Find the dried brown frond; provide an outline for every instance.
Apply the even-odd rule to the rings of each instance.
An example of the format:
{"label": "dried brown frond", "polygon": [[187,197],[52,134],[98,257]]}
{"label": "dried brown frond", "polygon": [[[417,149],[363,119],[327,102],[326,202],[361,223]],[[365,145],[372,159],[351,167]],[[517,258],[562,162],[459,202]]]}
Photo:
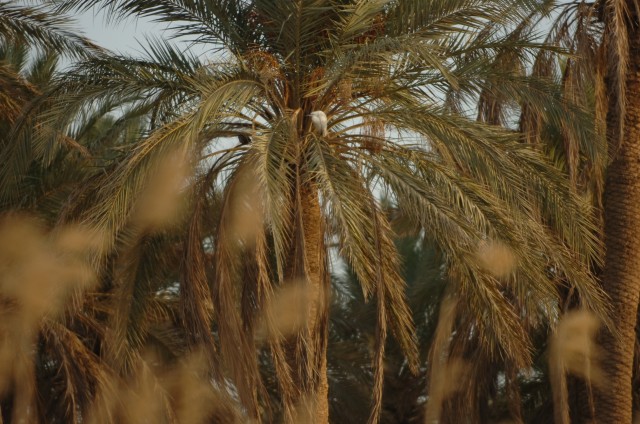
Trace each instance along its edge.
{"label": "dried brown frond", "polygon": [[375,351],[373,364],[374,368],[374,384],[372,400],[372,408],[368,423],[375,424],[379,422],[382,404],[384,376],[384,366],[385,348],[388,325],[408,358],[408,365],[412,372],[416,373],[418,366],[418,356],[414,331],[414,326],[410,311],[406,301],[405,284],[399,272],[400,267],[398,255],[392,237],[390,222],[370,197],[374,221],[375,249],[380,262],[376,267],[375,273],[377,277],[376,285],[377,309]]}
{"label": "dried brown frond", "polygon": [[[209,354],[210,365],[214,365],[214,357],[216,349],[211,328],[214,319],[213,302],[211,291],[211,286],[208,276],[208,271],[212,269],[211,256],[205,253],[203,242],[204,228],[204,216],[207,212],[205,191],[209,185],[205,183],[197,191],[201,195],[196,201],[188,227],[188,231],[184,240],[184,253],[181,266],[183,275],[183,279],[180,289],[181,318],[186,332],[188,349],[204,348]],[[214,370],[220,368],[214,366]]]}
{"label": "dried brown frond", "polygon": [[[59,398],[54,397],[49,401],[55,404],[46,406],[51,410],[65,409],[60,415],[70,422],[76,422],[83,416],[89,416],[100,411],[104,413],[111,407],[111,403],[116,391],[116,379],[104,362],[86,345],[86,341],[76,332],[59,322],[47,319],[41,327],[41,336],[43,344],[43,350],[41,360],[57,364],[57,374],[62,377],[61,385],[64,402],[60,402]],[[51,394],[43,393],[41,394],[45,399]],[[48,391],[52,391],[54,387],[47,386]],[[103,418],[108,418],[108,412]]]}
{"label": "dried brown frond", "polygon": [[[436,331],[431,347],[429,355],[430,370],[429,385],[427,393],[429,397],[426,407],[425,416],[425,424],[431,424],[439,421],[442,411],[442,405],[448,395],[454,391],[454,387],[447,386],[447,379],[451,377],[446,372],[446,365],[449,361],[450,348],[449,348],[451,332],[452,332],[456,317],[457,302],[452,298],[445,298],[441,304]],[[462,363],[453,363],[452,371],[460,371]]]}
{"label": "dried brown frond", "polygon": [[135,371],[127,378],[119,380],[117,390],[110,391],[109,396],[101,395],[106,401],[96,405],[86,413],[85,418],[91,424],[103,423],[108,424],[115,422],[126,424],[135,424],[147,422],[174,424],[203,424],[211,422],[227,424],[238,424],[242,421],[242,415],[236,403],[226,391],[226,386],[216,387],[210,379],[208,355],[196,350],[175,363],[164,361],[150,349],[136,361]]}
{"label": "dried brown frond", "polygon": [[290,337],[285,344],[287,351],[287,358],[295,383],[300,389],[294,400],[294,405],[309,405],[313,410],[313,415],[321,421],[328,419],[328,388],[326,364],[326,352],[328,336],[329,288],[330,287],[324,242],[324,232],[321,209],[316,182],[309,176],[297,174],[295,184],[295,195],[293,235],[287,254],[287,266],[285,270],[286,281],[290,284],[301,284],[306,288],[304,293],[308,300],[307,316],[304,327]]}
{"label": "dried brown frond", "polygon": [[[255,251],[256,269],[255,277],[257,289],[256,293],[258,304],[260,308],[260,316],[256,333],[257,338],[270,337],[269,348],[273,361],[280,394],[285,422],[293,422],[296,414],[296,400],[299,389],[294,382],[293,369],[287,361],[286,342],[281,336],[291,336],[281,333],[278,325],[280,310],[273,305],[279,303],[280,297],[274,302],[274,286],[271,268],[269,261],[266,232],[264,228],[256,237]],[[280,293],[287,289],[280,287]],[[304,322],[306,322],[306,308],[305,315]],[[294,320],[301,319],[296,316]],[[290,309],[293,305],[287,305]],[[294,307],[293,310],[301,310]]]}
{"label": "dried brown frond", "polygon": [[257,176],[252,167],[247,167],[242,173],[238,173],[234,179],[233,185],[233,189],[229,194],[230,197],[228,207],[231,212],[229,217],[224,224],[228,226],[224,230],[232,237],[236,239],[238,244],[247,248],[251,247],[255,242],[256,236],[263,226],[263,218],[264,214],[263,203],[263,197],[258,183]]}
{"label": "dried brown frond", "polygon": [[[253,208],[259,206],[262,199],[251,195],[253,189],[257,189],[258,184],[253,169],[253,161],[246,159],[236,168],[225,191],[214,249],[215,283],[213,290],[214,309],[219,330],[220,349],[224,365],[228,368],[242,403],[248,409],[248,415],[253,419],[259,419],[258,393],[262,391],[262,385],[258,369],[255,344],[249,317],[246,310],[240,307],[245,286],[255,284],[254,280],[241,283],[244,270],[244,262],[240,258],[254,245],[257,235],[261,233],[260,226],[253,222],[242,222],[235,213],[234,206],[247,212],[238,216],[250,219],[258,216]],[[247,262],[252,261],[249,255]]]}
{"label": "dried brown frond", "polygon": [[615,114],[618,118],[613,122],[617,128],[612,128],[609,138],[610,148],[610,157],[613,157],[622,146],[624,138],[624,119],[619,117],[625,117],[627,104],[626,95],[626,88],[629,57],[629,43],[627,26],[631,19],[627,0],[609,0],[604,3],[604,17],[605,27],[604,42],[606,46],[608,69],[607,78],[611,78],[607,87],[613,100],[609,104],[615,107]]}
{"label": "dried brown frond", "polygon": [[[46,331],[46,321],[58,318],[74,304],[71,300],[79,297],[96,283],[94,273],[88,261],[93,249],[93,236],[76,227],[62,228],[50,233],[39,221],[31,217],[15,214],[9,214],[0,218],[0,301],[3,305],[0,323],[0,394],[12,389],[13,395],[13,420],[34,420],[37,391],[35,350],[38,331]],[[68,366],[68,358],[59,351],[60,367]],[[102,378],[96,366],[87,378]],[[72,371],[63,375],[75,383]],[[67,393],[84,385],[70,385]],[[70,394],[71,406],[77,396]],[[64,346],[72,351],[74,345]]]}

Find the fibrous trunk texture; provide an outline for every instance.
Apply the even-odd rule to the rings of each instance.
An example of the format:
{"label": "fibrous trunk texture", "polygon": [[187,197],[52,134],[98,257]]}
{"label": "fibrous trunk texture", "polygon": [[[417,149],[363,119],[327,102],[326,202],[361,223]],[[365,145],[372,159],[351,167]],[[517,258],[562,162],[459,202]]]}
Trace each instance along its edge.
{"label": "fibrous trunk texture", "polygon": [[328,283],[325,266],[324,246],[321,210],[317,192],[312,183],[303,184],[296,190],[298,198],[297,202],[298,208],[296,219],[296,228],[286,276],[289,283],[303,286],[303,297],[307,308],[305,325],[300,334],[289,342],[288,362],[293,371],[295,383],[299,386],[300,394],[298,410],[294,421],[299,422],[325,424],[329,423],[326,351],[328,332]]}
{"label": "fibrous trunk texture", "polygon": [[[633,24],[629,32],[629,66],[626,79],[626,95],[627,99],[626,116],[616,116],[610,103],[607,130],[612,152],[612,162],[608,165],[604,197],[605,238],[606,254],[603,275],[603,283],[612,303],[612,321],[617,332],[604,331],[600,339],[603,354],[602,365],[605,375],[604,387],[596,393],[596,422],[600,424],[632,423],[632,381],[636,322],[640,289],[640,190],[640,41],[638,27]],[[618,135],[617,130],[619,119],[624,119],[622,144],[617,143]]]}

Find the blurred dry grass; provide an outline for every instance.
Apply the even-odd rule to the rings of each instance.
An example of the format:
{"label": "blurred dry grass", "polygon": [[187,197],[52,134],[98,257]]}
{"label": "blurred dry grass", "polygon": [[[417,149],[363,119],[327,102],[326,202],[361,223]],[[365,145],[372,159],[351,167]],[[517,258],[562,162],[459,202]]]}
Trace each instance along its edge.
{"label": "blurred dry grass", "polygon": [[603,372],[599,365],[599,361],[602,355],[596,343],[595,338],[600,326],[599,320],[592,314],[586,311],[575,311],[566,314],[560,321],[550,347],[550,360],[563,365],[567,372],[576,375],[597,386],[605,385],[605,380]]}
{"label": "blurred dry grass", "polygon": [[268,301],[261,315],[258,326],[256,330],[256,339],[259,341],[272,341],[281,340],[297,332],[307,325],[309,305],[310,300],[308,291],[304,282],[287,282],[282,288],[275,292],[273,297]]}
{"label": "blurred dry grass", "polygon": [[[30,405],[35,401],[35,376],[33,352],[38,330],[44,320],[60,318],[77,297],[95,288],[97,281],[90,259],[102,250],[106,237],[98,231],[76,226],[48,229],[34,217],[9,213],[0,220],[0,395],[11,389],[16,391],[16,418],[28,421]],[[140,358],[133,376],[112,378],[113,392],[102,394],[108,401],[88,411],[85,417],[87,423],[167,423],[196,424],[208,422],[242,423],[243,415],[225,387],[217,387],[209,375],[209,361],[202,352],[196,352],[175,363],[166,363],[151,352]],[[549,356],[557,405],[566,405],[566,374],[576,375],[597,386],[604,385],[603,373],[598,363],[601,356],[594,339],[600,324],[593,314],[577,310],[566,315],[559,323],[550,345]],[[147,228],[157,229],[173,223],[179,213],[184,182],[190,171],[186,161],[178,155],[158,164],[157,174],[140,198],[133,220]],[[256,341],[260,343],[279,341],[298,332],[307,325],[310,297],[305,284],[291,280],[271,295],[261,313],[255,333]],[[263,229],[263,210],[253,175],[249,172],[239,179],[231,198],[233,214],[227,223],[229,234],[248,247]],[[430,378],[425,423],[439,422],[443,403],[462,388],[471,365],[461,359],[436,357],[439,364],[434,367]],[[506,277],[517,268],[517,259],[512,250],[501,242],[483,242],[478,248],[476,258],[481,268],[500,278]],[[440,317],[443,335],[449,335],[455,319],[456,301],[443,302]],[[313,401],[304,398],[294,410],[295,422],[303,423],[312,422]],[[449,342],[443,338],[439,342],[444,346]]]}
{"label": "blurred dry grass", "polygon": [[457,392],[463,389],[463,385],[466,380],[465,375],[469,373],[470,365],[461,359],[454,358],[449,360],[443,365],[438,367],[432,374],[429,389],[429,398],[425,418],[425,424],[430,424],[439,422],[441,414],[443,402],[453,395]]}
{"label": "blurred dry grass", "polygon": [[458,301],[454,298],[445,298],[441,304],[435,337],[429,359],[434,362],[429,379],[428,394],[428,400],[426,404],[424,424],[432,424],[440,422],[443,404],[447,399],[463,388],[464,377],[469,371],[469,364],[459,358],[450,358],[448,351],[451,331],[454,326]]}
{"label": "blurred dry grass", "polygon": [[[55,327],[55,320],[65,320],[64,315],[73,304],[72,300],[95,288],[97,279],[90,263],[93,253],[100,250],[104,240],[100,233],[77,226],[68,226],[49,230],[35,218],[26,215],[10,214],[0,219],[0,394],[13,393],[12,422],[35,422],[33,405],[37,402],[36,359],[34,352],[42,326]],[[109,377],[112,381],[105,382],[103,386],[107,390],[95,396],[103,399],[83,414],[82,421],[93,424],[110,423],[134,424],[143,423],[165,423],[196,424],[208,422],[239,423],[242,415],[236,408],[231,398],[217,389],[208,376],[208,361],[202,352],[196,352],[175,363],[164,363],[152,353],[144,355],[138,362],[135,373],[129,377]],[[70,394],[74,389],[67,387]]]}
{"label": "blurred dry grass", "polygon": [[162,157],[155,162],[148,182],[137,202],[133,217],[133,221],[142,227],[152,230],[157,230],[175,223],[182,209],[183,203],[182,197],[185,191],[185,184],[193,170],[187,153],[181,150],[175,150]]}
{"label": "blurred dry grass", "polygon": [[239,172],[237,176],[234,180],[232,189],[229,194],[230,196],[229,211],[232,211],[226,223],[228,227],[225,230],[244,245],[249,247],[254,245],[256,236],[262,231],[264,223],[263,219],[264,215],[264,210],[262,202],[263,197],[258,182],[258,178],[253,168],[247,167],[243,167]]}
{"label": "blurred dry grass", "polygon": [[173,364],[165,363],[152,352],[147,352],[139,361],[134,374],[128,379],[121,381],[118,388],[108,403],[110,410],[94,410],[89,413],[88,422],[92,424],[115,422],[124,424],[155,423],[195,424],[214,422],[227,423],[241,423],[241,415],[232,402],[218,391],[207,377],[207,358],[200,352],[196,352]]}
{"label": "blurred dry grass", "polygon": [[582,378],[587,384],[589,401],[592,415],[594,415],[593,396],[589,387],[593,386],[603,388],[606,383],[599,361],[602,356],[595,339],[601,323],[592,313],[582,310],[571,311],[564,315],[558,324],[555,332],[551,337],[549,349],[549,369],[553,395],[555,421],[559,424],[570,424],[568,401],[568,392],[566,378],[568,373]]}
{"label": "blurred dry grass", "polygon": [[479,244],[476,254],[476,258],[481,269],[485,270],[498,278],[504,278],[509,276],[517,268],[517,258],[512,249],[500,242],[496,241],[484,241]]}
{"label": "blurred dry grass", "polygon": [[4,217],[0,223],[0,294],[4,301],[15,305],[14,313],[18,315],[21,322],[33,324],[46,315],[56,314],[62,310],[73,291],[88,289],[95,281],[95,276],[88,261],[87,251],[100,241],[84,233],[80,228],[72,227],[49,233],[34,219],[22,216],[10,215]]}
{"label": "blurred dry grass", "polygon": [[137,364],[135,373],[128,378],[119,380],[117,388],[107,397],[106,408],[101,405],[89,411],[87,418],[88,424],[117,423],[121,424],[160,423],[183,424],[226,423],[233,424],[242,422],[242,415],[233,401],[214,386],[207,376],[208,361],[202,352],[196,352],[175,363],[167,363],[158,358],[153,352],[149,351],[141,357]]}
{"label": "blurred dry grass", "polygon": [[33,421],[33,406],[36,396],[34,353],[39,329],[45,320],[52,320],[63,314],[68,307],[73,304],[72,299],[94,286],[97,280],[89,261],[91,252],[100,242],[100,237],[90,233],[79,227],[68,227],[49,232],[42,223],[29,215],[7,214],[0,219],[0,302],[2,306],[0,310],[0,395],[11,389],[15,392],[13,422]]}

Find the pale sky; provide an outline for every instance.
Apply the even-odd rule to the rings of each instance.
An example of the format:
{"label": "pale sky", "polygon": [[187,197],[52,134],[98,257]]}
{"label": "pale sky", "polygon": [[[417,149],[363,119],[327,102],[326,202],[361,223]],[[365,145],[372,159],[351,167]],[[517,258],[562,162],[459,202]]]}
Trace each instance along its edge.
{"label": "pale sky", "polygon": [[[139,44],[145,45],[145,37],[151,36],[165,38],[169,39],[172,33],[171,30],[167,30],[167,24],[153,22],[149,19],[137,19],[132,17],[128,18],[124,21],[116,22],[113,19],[108,22],[105,18],[105,14],[94,8],[94,10],[79,14],[71,15],[77,22],[77,27],[89,38],[98,44],[117,53],[125,53],[136,56],[141,54],[143,50]],[[205,46],[172,40],[172,42],[182,44],[186,49],[190,44],[193,53],[204,54],[205,50]]]}
{"label": "pale sky", "polygon": [[103,13],[94,10],[72,16],[78,21],[78,26],[84,33],[88,37],[98,44],[116,52],[124,52],[134,54],[140,51],[141,49],[137,40],[144,44],[144,39],[145,35],[161,36],[167,26],[163,24],[154,23],[148,20],[129,18],[124,22],[115,23],[111,21],[107,23]]}

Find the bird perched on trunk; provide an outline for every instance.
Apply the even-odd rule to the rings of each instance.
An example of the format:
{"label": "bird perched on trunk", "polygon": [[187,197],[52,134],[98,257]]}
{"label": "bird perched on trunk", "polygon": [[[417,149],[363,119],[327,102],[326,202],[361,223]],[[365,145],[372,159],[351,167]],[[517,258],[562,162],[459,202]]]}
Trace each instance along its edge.
{"label": "bird perched on trunk", "polygon": [[322,111],[312,111],[309,116],[312,118],[312,123],[315,130],[323,136],[327,136],[327,118],[326,114]]}

